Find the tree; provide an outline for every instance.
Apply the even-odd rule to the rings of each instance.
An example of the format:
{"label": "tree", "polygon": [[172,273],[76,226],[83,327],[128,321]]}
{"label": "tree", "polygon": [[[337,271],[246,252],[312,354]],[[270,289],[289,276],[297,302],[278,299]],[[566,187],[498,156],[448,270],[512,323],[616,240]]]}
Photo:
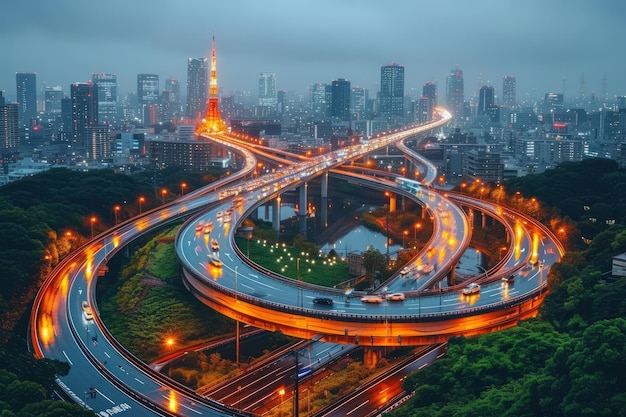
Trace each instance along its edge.
{"label": "tree", "polygon": [[370,248],[362,254],[362,265],[366,270],[366,275],[369,280],[373,282],[376,276],[376,271],[382,271],[386,270],[387,264],[387,257],[381,253],[378,249]]}

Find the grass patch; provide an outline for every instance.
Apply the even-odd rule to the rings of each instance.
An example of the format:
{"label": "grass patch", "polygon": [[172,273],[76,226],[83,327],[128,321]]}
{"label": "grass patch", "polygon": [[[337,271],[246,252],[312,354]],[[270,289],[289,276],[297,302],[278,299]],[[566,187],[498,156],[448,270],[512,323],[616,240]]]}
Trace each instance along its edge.
{"label": "grass patch", "polygon": [[166,344],[167,339],[173,339],[172,349],[179,349],[234,331],[234,322],[210,309],[195,298],[185,289],[180,278],[180,268],[175,255],[172,237],[176,231],[176,227],[160,233],[135,252],[122,270],[115,283],[109,286],[98,304],[101,316],[112,335],[126,348],[143,361],[150,362],[167,353],[170,348]]}
{"label": "grass patch", "polygon": [[[250,239],[249,248],[250,259],[261,266],[272,271],[296,280],[299,278],[304,282],[323,286],[332,287],[351,278],[348,264],[338,256],[323,256],[307,248],[300,248],[280,243],[270,244],[260,240]],[[248,248],[246,239],[236,236],[235,241],[242,253],[246,254]],[[298,258],[300,259],[298,272]]]}

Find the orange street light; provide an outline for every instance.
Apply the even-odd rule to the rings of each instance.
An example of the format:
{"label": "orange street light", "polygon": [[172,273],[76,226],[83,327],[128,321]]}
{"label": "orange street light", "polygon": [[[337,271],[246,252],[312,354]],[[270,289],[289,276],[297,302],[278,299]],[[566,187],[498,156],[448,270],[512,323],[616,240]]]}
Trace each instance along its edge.
{"label": "orange street light", "polygon": [[97,220],[98,219],[94,216],[93,215],[90,219],[91,235],[92,238],[94,235],[94,224]]}
{"label": "orange street light", "polygon": [[408,232],[409,231],[405,230],[403,232],[403,249],[405,246],[405,240],[408,234]]}
{"label": "orange street light", "polygon": [[184,182],[183,181],[180,185],[181,189],[181,196],[184,195],[186,187],[187,187],[187,184]]}
{"label": "orange street light", "polygon": [[167,189],[163,188],[161,191],[162,199],[162,203],[163,205],[165,201],[165,197],[168,192]]}
{"label": "orange street light", "polygon": [[142,205],[145,201],[145,198],[142,196],[141,195],[138,199],[139,205],[139,212],[141,215],[142,211]]}
{"label": "orange street light", "polygon": [[115,205],[117,206],[114,206],[115,219],[115,223],[117,226],[118,222],[118,212],[119,212],[121,208],[119,205]]}
{"label": "orange street light", "polygon": [[166,341],[166,343],[170,352],[173,350],[174,341],[173,338],[169,337]]}
{"label": "orange street light", "polygon": [[416,238],[418,229],[421,229],[421,223],[416,223],[414,227],[414,240],[418,240]]}

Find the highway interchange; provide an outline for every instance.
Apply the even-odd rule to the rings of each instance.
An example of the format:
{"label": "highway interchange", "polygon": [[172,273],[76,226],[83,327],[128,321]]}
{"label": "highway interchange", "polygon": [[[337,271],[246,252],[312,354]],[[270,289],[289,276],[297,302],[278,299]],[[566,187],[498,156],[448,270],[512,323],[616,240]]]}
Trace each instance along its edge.
{"label": "highway interchange", "polygon": [[[238,146],[245,159],[245,167],[221,182],[127,221],[91,240],[61,262],[54,270],[38,294],[31,319],[31,347],[36,356],[62,360],[71,363],[71,372],[57,382],[69,397],[100,415],[188,415],[219,416],[237,414],[235,409],[206,399],[153,371],[116,342],[98,316],[94,293],[98,272],[115,253],[139,236],[174,219],[192,216],[176,238],[177,251],[185,269],[185,281],[196,296],[219,311],[244,322],[272,330],[278,328],[308,338],[320,335],[332,342],[369,345],[395,345],[417,341],[435,343],[455,334],[473,334],[511,326],[520,319],[534,314],[545,292],[547,270],[564,254],[561,245],[543,226],[513,210],[460,195],[444,195],[423,184],[419,190],[398,182],[388,182],[384,187],[424,202],[437,219],[438,237],[446,241],[431,241],[430,250],[418,256],[410,266],[409,278],[398,278],[386,284],[389,291],[403,291],[409,295],[405,301],[367,304],[354,299],[348,302],[342,292],[311,286],[303,286],[272,274],[265,274],[243,258],[232,241],[239,222],[256,206],[279,195],[283,191],[303,184],[320,173],[337,168],[344,162],[444,124],[450,119],[442,112],[441,117],[429,125],[401,130],[371,139],[368,144],[341,150],[289,166],[274,174],[243,182],[237,181],[254,170],[257,162],[251,152]],[[473,296],[461,296],[459,288],[442,288],[433,295],[433,277],[451,271],[466,248],[468,224],[458,205],[480,209],[498,215],[511,231],[511,247],[499,270],[484,276],[481,293]],[[318,296],[332,297],[336,301],[331,308],[314,305],[311,300]],[[415,273],[421,264],[435,265],[432,271],[419,277],[429,282],[415,279]],[[508,274],[512,271],[518,275],[513,285],[500,282],[498,273]],[[91,301],[95,318],[86,320],[82,305],[83,300]],[[205,227],[210,221],[214,227],[206,234]]]}

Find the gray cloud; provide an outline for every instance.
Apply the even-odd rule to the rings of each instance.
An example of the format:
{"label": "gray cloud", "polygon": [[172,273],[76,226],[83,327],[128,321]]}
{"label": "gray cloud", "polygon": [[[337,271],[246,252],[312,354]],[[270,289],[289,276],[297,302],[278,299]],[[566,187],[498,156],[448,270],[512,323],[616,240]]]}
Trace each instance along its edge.
{"label": "gray cloud", "polygon": [[3,1],[0,19],[0,42],[3,46],[0,85],[10,99],[15,95],[15,72],[38,72],[38,83],[57,84],[68,90],[71,82],[88,80],[93,72],[116,72],[123,93],[135,89],[136,75],[143,72],[158,73],[162,79],[172,76],[186,82],[187,57],[209,56],[211,35],[215,34],[218,51],[218,75],[222,91],[255,90],[259,71],[276,72],[278,88],[304,93],[308,85],[343,77],[376,93],[380,66],[394,62],[405,66],[407,88],[419,91],[426,80],[437,81],[442,95],[446,75],[457,64],[464,70],[468,97],[476,90],[481,78],[483,83],[491,82],[498,92],[503,74],[517,75],[519,92],[561,91],[564,77],[568,94],[578,94],[580,75],[585,74],[587,93],[602,90],[602,78],[606,73],[610,94],[626,95],[626,83],[620,75],[626,59],[619,47],[626,6],[622,0],[595,2],[580,0],[471,1],[335,0],[272,1],[244,0],[183,0],[145,0],[94,2],[59,0],[47,2],[28,0],[19,2]]}

